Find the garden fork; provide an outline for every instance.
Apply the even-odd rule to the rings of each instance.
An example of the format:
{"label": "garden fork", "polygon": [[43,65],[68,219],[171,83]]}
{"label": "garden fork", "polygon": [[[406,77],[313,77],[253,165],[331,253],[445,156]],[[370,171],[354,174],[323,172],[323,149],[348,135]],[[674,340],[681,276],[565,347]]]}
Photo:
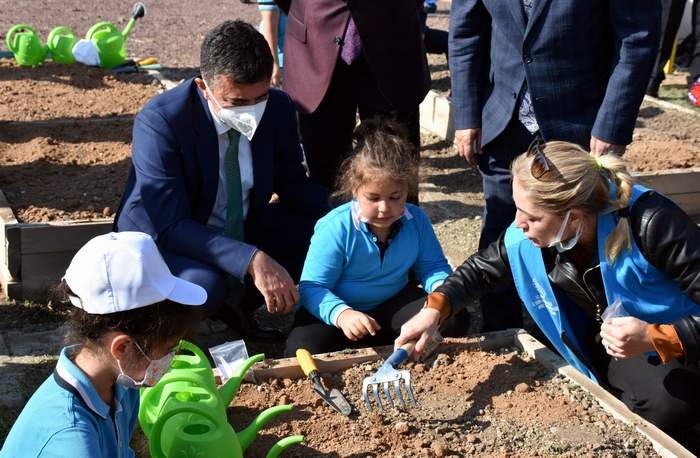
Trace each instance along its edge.
{"label": "garden fork", "polygon": [[395,397],[399,400],[400,408],[405,408],[406,404],[404,397],[401,390],[402,384],[411,402],[415,405],[416,403],[412,389],[410,375],[407,370],[397,370],[395,367],[404,362],[413,351],[416,342],[409,342],[396,349],[392,354],[373,375],[367,377],[363,380],[362,395],[366,403],[368,410],[372,411],[372,404],[370,400],[369,391],[371,391],[380,411],[384,412],[384,407],[380,399],[379,388],[381,385],[388,403],[392,408],[395,407],[390,388],[392,384]]}

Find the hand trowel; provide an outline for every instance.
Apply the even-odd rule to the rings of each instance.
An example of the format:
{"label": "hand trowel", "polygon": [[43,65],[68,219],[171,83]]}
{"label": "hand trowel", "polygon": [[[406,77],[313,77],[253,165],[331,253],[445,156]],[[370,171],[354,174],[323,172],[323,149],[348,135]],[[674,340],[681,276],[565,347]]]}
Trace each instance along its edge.
{"label": "hand trowel", "polygon": [[296,357],[304,374],[313,382],[313,389],[323,400],[335,410],[344,415],[350,415],[352,408],[346,399],[337,388],[327,389],[324,385],[321,379],[320,374],[312,356],[307,350],[302,348],[296,351]]}

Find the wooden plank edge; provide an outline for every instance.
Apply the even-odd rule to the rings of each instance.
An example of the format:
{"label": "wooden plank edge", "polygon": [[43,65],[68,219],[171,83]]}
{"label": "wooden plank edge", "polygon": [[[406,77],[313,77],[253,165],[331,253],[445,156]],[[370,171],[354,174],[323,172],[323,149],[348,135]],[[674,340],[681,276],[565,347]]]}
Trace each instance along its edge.
{"label": "wooden plank edge", "polygon": [[617,419],[627,424],[634,426],[636,430],[650,441],[659,455],[665,458],[678,457],[688,458],[696,456],[660,429],[628,409],[624,403],[600,386],[586,377],[572,366],[568,365],[564,360],[546,347],[525,331],[514,334],[516,344],[536,360],[545,366],[565,376],[591,394],[607,412]]}
{"label": "wooden plank edge", "polygon": [[2,219],[3,224],[6,225],[19,224],[10,206],[4,193],[0,190],[0,219]]}

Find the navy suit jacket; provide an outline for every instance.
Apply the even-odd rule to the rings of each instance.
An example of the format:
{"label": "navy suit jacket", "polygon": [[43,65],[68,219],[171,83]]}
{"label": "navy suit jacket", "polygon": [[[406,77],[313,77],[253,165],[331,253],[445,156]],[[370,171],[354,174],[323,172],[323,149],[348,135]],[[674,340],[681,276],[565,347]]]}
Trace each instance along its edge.
{"label": "navy suit jacket", "polygon": [[525,14],[521,0],[452,0],[449,45],[449,60],[452,83],[452,96],[456,129],[482,128],[482,146],[502,132],[517,110],[518,96],[525,81],[529,89],[536,117],[545,140],[565,140],[588,146],[591,134],[612,144],[630,144],[637,115],[656,56],[659,42],[660,16],[660,0],[535,0],[529,20]]}
{"label": "navy suit jacket", "polygon": [[[115,229],[121,231],[141,231],[151,235],[162,250],[211,265],[242,279],[256,247],[226,237],[206,226],[215,202],[219,177],[219,159],[217,134],[206,100],[191,79],[149,101],[136,117],[133,130],[132,166],[120,207],[115,219]],[[253,241],[264,225],[271,223],[265,219],[272,194],[276,193],[282,203],[295,212],[308,214],[312,218],[319,218],[329,210],[327,191],[307,178],[302,165],[302,155],[297,133],[296,117],[292,102],[284,92],[271,89],[264,114],[251,142],[254,181],[246,223],[246,241]]]}

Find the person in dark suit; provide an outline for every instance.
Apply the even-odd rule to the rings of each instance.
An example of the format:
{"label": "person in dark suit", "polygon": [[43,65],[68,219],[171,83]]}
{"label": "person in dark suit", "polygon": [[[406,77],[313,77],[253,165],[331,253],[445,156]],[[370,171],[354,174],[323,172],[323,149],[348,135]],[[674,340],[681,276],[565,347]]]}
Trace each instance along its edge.
{"label": "person in dark suit", "polygon": [[[485,208],[479,247],[483,248],[495,240],[512,221],[516,210],[512,200],[510,166],[512,159],[526,150],[533,139],[571,141],[588,149],[597,156],[610,151],[621,155],[631,140],[636,118],[656,56],[659,40],[660,0],[452,0],[449,38],[449,63],[452,85],[452,104],[456,130],[455,143],[459,154],[482,171]],[[481,298],[485,331],[522,326],[521,302],[511,289]]]}
{"label": "person in dark suit", "polygon": [[[140,231],[150,234],[156,242],[173,274],[203,286],[207,291],[206,315],[227,313],[224,303],[239,311],[242,302],[245,309],[261,305],[264,300],[270,313],[288,313],[299,297],[294,283],[299,277],[315,221],[329,210],[327,190],[308,179],[303,168],[294,107],[287,94],[269,87],[273,63],[270,50],[263,36],[247,23],[240,21],[225,21],[207,34],[201,47],[201,76],[189,80],[149,101],[136,117],[133,130],[132,166],[115,224],[117,231]],[[249,331],[251,323],[244,323],[242,331]],[[247,314],[237,314],[238,319],[245,320]]]}
{"label": "person in dark suit", "polygon": [[358,111],[361,119],[383,116],[399,121],[407,128],[410,141],[414,144],[416,156],[420,145],[419,106],[429,88],[430,80],[423,46],[418,11],[423,2],[412,0],[382,1],[369,0],[274,0],[288,14],[284,54],[285,58],[284,88],[290,95],[298,108],[300,131],[311,177],[324,186],[332,189],[341,161],[349,151]]}

